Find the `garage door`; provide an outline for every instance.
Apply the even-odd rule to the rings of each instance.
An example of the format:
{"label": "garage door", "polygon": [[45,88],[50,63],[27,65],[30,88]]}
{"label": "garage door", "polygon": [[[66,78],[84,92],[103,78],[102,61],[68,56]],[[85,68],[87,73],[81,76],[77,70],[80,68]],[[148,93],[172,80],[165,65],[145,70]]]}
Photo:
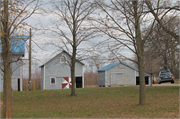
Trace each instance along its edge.
{"label": "garage door", "polygon": [[118,72],[120,73],[111,73],[111,85],[122,85],[123,83],[123,79],[122,81],[123,77],[122,79],[123,75],[123,73],[122,73]]}
{"label": "garage door", "polygon": [[111,73],[111,85],[116,85],[116,74],[115,73]]}

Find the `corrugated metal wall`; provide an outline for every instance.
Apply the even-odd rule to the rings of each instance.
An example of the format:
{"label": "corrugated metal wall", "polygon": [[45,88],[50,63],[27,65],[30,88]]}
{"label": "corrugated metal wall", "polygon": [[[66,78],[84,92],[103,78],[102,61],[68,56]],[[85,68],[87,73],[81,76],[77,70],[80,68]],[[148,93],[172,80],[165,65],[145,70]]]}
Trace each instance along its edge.
{"label": "corrugated metal wall", "polygon": [[44,67],[45,66],[41,67],[41,90],[45,89],[44,88]]}
{"label": "corrugated metal wall", "polygon": [[105,73],[106,71],[105,76],[105,84],[106,86],[113,85],[136,85],[136,81],[135,70],[126,66],[127,65],[121,64],[119,64],[111,68],[106,70]]}
{"label": "corrugated metal wall", "polygon": [[[108,75],[111,75],[111,73],[115,73],[116,77],[115,75],[116,79],[116,85],[135,85],[136,80],[135,79],[135,70],[128,67],[123,64],[119,64],[114,67],[108,70],[107,71]],[[111,76],[109,80],[113,80],[111,78]],[[107,83],[109,83],[108,81]]]}
{"label": "corrugated metal wall", "polygon": [[99,71],[98,74],[98,85],[101,86],[105,86],[105,71]]}
{"label": "corrugated metal wall", "polygon": [[[16,61],[18,62],[15,62],[11,63],[12,78],[11,81],[13,90],[16,91],[18,90],[18,78],[19,78],[21,82],[20,83],[20,90],[22,90],[22,74],[21,70],[22,72],[21,68],[22,70],[22,65],[21,54],[17,55],[19,54],[16,54],[12,56],[12,61]],[[3,90],[3,77],[2,75],[3,73],[0,69],[1,74],[0,72],[0,78],[1,82],[0,87],[0,92],[4,91]],[[0,59],[0,63],[2,69],[3,68],[2,61],[1,57]],[[17,59],[21,59],[19,60],[17,61]]]}

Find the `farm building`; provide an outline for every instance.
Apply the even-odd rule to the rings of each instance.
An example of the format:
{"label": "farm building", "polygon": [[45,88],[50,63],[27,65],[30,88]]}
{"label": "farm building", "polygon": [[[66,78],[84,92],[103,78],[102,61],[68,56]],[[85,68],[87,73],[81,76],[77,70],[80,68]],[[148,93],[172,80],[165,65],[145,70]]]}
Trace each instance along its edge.
{"label": "farm building", "polygon": [[[45,90],[60,89],[67,89],[71,88],[71,75],[69,63],[71,61],[70,58],[72,56],[65,51],[62,51],[62,52],[58,54],[54,57],[42,65],[40,66],[41,70],[41,90]],[[76,59],[75,68],[75,87],[78,88],[84,88],[84,64],[81,62],[77,60]]]}
{"label": "farm building", "polygon": [[[135,68],[127,64],[122,62],[121,63],[119,62],[115,62],[117,63],[112,63],[98,70],[98,84],[99,86],[103,86],[120,85],[139,85],[139,73],[138,69]],[[146,73],[145,74],[145,81],[146,85],[149,84],[149,86],[151,81],[150,76],[150,75]]]}
{"label": "farm building", "polygon": [[[12,75],[11,79],[12,89],[15,91],[22,91],[22,74],[23,66],[22,68],[23,63],[22,61],[22,57],[24,57],[25,51],[25,44],[26,40],[30,37],[28,36],[11,36],[10,39],[11,47],[10,51],[11,49],[11,61],[12,59],[11,68]],[[3,80],[4,82],[3,75],[5,73],[3,73],[1,69],[0,72],[0,92],[3,92]],[[2,49],[2,43],[0,46],[0,66],[3,70],[3,66],[2,62],[3,63],[1,55]]]}

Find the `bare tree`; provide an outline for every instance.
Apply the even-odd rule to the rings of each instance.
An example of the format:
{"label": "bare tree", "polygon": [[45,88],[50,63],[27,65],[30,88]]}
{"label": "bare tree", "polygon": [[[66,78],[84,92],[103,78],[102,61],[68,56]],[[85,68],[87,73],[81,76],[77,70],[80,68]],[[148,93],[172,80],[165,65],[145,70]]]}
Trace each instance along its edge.
{"label": "bare tree", "polygon": [[[144,61],[144,47],[146,42],[153,30],[155,23],[155,19],[147,18],[149,14],[148,13],[147,8],[144,1],[140,1],[136,0],[132,1],[131,0],[127,1],[111,0],[111,4],[97,1],[97,3],[102,11],[106,14],[102,14],[105,16],[99,15],[99,17],[97,21],[96,19],[97,24],[92,23],[95,27],[99,28],[99,32],[100,31],[107,35],[110,39],[109,48],[110,48],[112,53],[114,52],[115,55],[117,55],[117,58],[122,57],[125,59],[132,61],[136,63],[137,63],[139,71],[140,83],[139,104],[141,105],[145,105],[146,101],[145,100],[145,90]],[[127,57],[126,54],[119,54],[119,57],[116,53],[119,49],[123,51],[123,48],[128,49],[132,52],[136,54],[138,60],[136,62],[132,59]]]}
{"label": "bare tree", "polygon": [[[111,0],[111,2],[107,1],[109,2],[96,1],[100,8],[104,13],[103,14],[99,14],[99,18],[96,19],[96,23],[91,23],[95,26],[94,27],[98,28],[100,32],[102,32],[108,36],[110,40],[109,41],[109,47],[113,55],[113,51],[117,58],[122,57],[126,59],[134,62],[137,63],[139,71],[140,83],[139,103],[140,105],[144,105],[146,103],[145,98],[145,85],[144,72],[145,68],[144,61],[145,56],[144,52],[145,48],[145,44],[147,43],[149,38],[153,31],[156,23],[156,18],[152,17],[151,16],[150,14],[151,10],[149,10],[149,6],[147,6],[147,2],[142,0],[128,0],[124,1],[116,0]],[[120,52],[124,48],[128,49],[127,48],[137,56],[137,61],[132,60],[134,59],[128,58],[126,54],[119,54],[119,57],[116,52],[119,50]],[[156,6],[156,0],[154,3]]]}
{"label": "bare tree", "polygon": [[175,1],[174,5],[172,2],[168,1],[167,1],[158,0],[153,2],[156,2],[154,6],[153,3],[150,1],[145,1],[150,11],[156,20],[160,25],[165,32],[169,34],[176,39],[179,39],[179,36],[177,32],[175,32],[171,31],[168,27],[165,26],[167,25],[162,22],[162,19],[170,13],[173,14],[171,13],[178,15],[180,12],[180,5],[179,1]]}
{"label": "bare tree", "polygon": [[69,58],[71,59],[69,63],[69,64],[71,71],[72,86],[71,91],[71,96],[74,96],[75,94],[75,67],[76,59],[78,59],[77,56],[83,49],[78,49],[78,46],[83,42],[85,42],[94,37],[94,32],[90,26],[87,21],[89,16],[94,10],[94,5],[96,5],[92,3],[87,0],[61,0],[53,1],[55,0],[52,1],[53,7],[52,12],[56,17],[54,22],[52,18],[53,29],[52,27],[51,30],[55,36],[58,36],[59,40],[58,38],[59,42],[57,43],[50,43],[54,46],[58,46],[57,47],[62,50],[66,50],[69,54],[72,54],[72,57]]}
{"label": "bare tree", "polygon": [[[179,64],[178,60],[179,58],[178,56],[179,52],[178,47],[179,43],[179,39],[175,39],[174,37],[170,35],[167,32],[166,33],[158,22],[156,25],[156,27],[151,35],[151,36],[147,45],[146,44],[146,49],[147,53],[151,54],[152,55],[148,58],[151,60],[155,58],[159,58],[161,61],[159,65],[160,65],[159,69],[163,69],[165,70],[170,69],[172,73],[178,77],[178,70]],[[166,25],[163,25],[172,31],[172,32],[177,33],[178,33],[178,29],[179,21],[177,17],[171,16],[171,18],[169,15],[169,18],[167,17],[165,17],[161,22]]]}
{"label": "bare tree", "polygon": [[[108,59],[104,51],[102,52],[99,50],[104,48],[98,44],[99,45],[95,45],[94,47],[94,45],[90,48],[86,50],[88,50],[86,54],[86,58],[85,60],[87,61],[86,66],[85,66],[87,70],[93,73],[97,72],[97,70],[101,68],[106,65],[109,61],[108,62],[109,58]],[[92,43],[95,44],[97,43]]]}
{"label": "bare tree", "polygon": [[[2,52],[1,54],[3,62],[3,69],[0,69],[4,72],[3,77],[4,81],[3,86],[3,113],[2,117],[5,118],[11,118],[11,111],[12,107],[11,102],[11,63],[15,61],[11,61],[11,45],[12,45],[11,41],[10,36],[16,33],[16,31],[20,32],[20,29],[25,25],[23,25],[25,20],[31,16],[33,14],[37,7],[37,3],[34,8],[35,9],[29,10],[27,12],[27,7],[29,6],[37,0],[33,0],[27,3],[25,2],[27,1],[11,0],[12,1],[7,0],[3,0],[2,4],[3,4],[1,11],[2,14],[0,18],[1,23],[0,24],[2,25],[1,30],[1,36]],[[21,35],[23,35],[22,34],[18,34]],[[21,32],[22,33],[22,30]]]}

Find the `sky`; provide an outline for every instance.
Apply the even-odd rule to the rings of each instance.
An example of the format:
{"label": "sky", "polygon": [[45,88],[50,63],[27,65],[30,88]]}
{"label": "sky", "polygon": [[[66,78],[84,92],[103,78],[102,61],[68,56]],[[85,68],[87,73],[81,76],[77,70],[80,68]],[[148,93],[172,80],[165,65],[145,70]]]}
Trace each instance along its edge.
{"label": "sky", "polygon": [[[52,43],[56,43],[56,44],[60,43],[59,38],[53,36],[48,27],[52,27],[52,23],[51,19],[57,19],[57,17],[55,15],[51,14],[46,14],[45,12],[42,14],[41,15],[39,11],[37,12],[35,12],[30,18],[25,21],[26,22],[30,25],[36,28],[32,28],[32,54],[33,60],[35,63],[31,65],[37,66],[38,63],[39,67],[41,65],[53,57],[60,52],[60,49],[52,45],[49,44]],[[124,48],[122,51],[122,54],[126,55],[128,57],[132,58],[134,57],[134,53],[131,52],[128,48]],[[103,37],[99,37],[92,39],[94,43],[97,42],[107,39],[106,38],[104,35]],[[87,42],[84,42],[78,47],[81,48],[91,47],[91,44]],[[42,7],[46,10],[51,6],[49,4],[43,3]],[[28,49],[26,46],[26,51],[24,59],[28,59]],[[41,28],[47,28],[47,30],[41,30]],[[101,16],[106,16],[105,14],[101,13]],[[87,64],[86,60],[83,61],[83,63]],[[26,67],[26,69],[28,65],[27,65],[23,67]],[[28,47],[28,40],[27,42],[26,41]],[[148,16],[149,18],[152,16]],[[28,31],[27,34],[25,35],[28,35]],[[63,29],[66,30],[68,29]]]}
{"label": "sky", "polygon": [[[38,30],[41,29],[43,27],[47,28],[52,26],[50,18],[51,19],[55,18],[55,15],[51,14],[40,14],[34,13],[30,18],[25,21],[26,22],[30,25],[34,27],[36,27],[36,29],[32,28],[32,60],[36,63],[33,65],[37,65],[38,62],[39,66],[43,64],[43,63],[47,61],[60,52],[60,49],[49,44],[51,42],[59,44],[59,39],[56,38],[52,36],[52,35],[49,30],[44,31]],[[125,53],[127,57],[133,57],[133,53],[129,51],[129,50],[125,48],[125,49],[123,52],[124,55]],[[81,48],[91,47],[89,43],[88,42],[84,42],[78,47]],[[27,45],[26,50],[26,51],[24,59],[28,59],[28,48],[29,40],[27,40],[26,45]],[[93,41],[101,41],[107,38],[104,36],[102,37],[94,38]],[[44,8],[47,7],[48,10],[48,5],[45,5]],[[86,64],[86,61],[81,61]],[[28,66],[28,62],[26,66],[23,67],[27,67]],[[28,35],[28,31],[27,34],[25,35]]]}

